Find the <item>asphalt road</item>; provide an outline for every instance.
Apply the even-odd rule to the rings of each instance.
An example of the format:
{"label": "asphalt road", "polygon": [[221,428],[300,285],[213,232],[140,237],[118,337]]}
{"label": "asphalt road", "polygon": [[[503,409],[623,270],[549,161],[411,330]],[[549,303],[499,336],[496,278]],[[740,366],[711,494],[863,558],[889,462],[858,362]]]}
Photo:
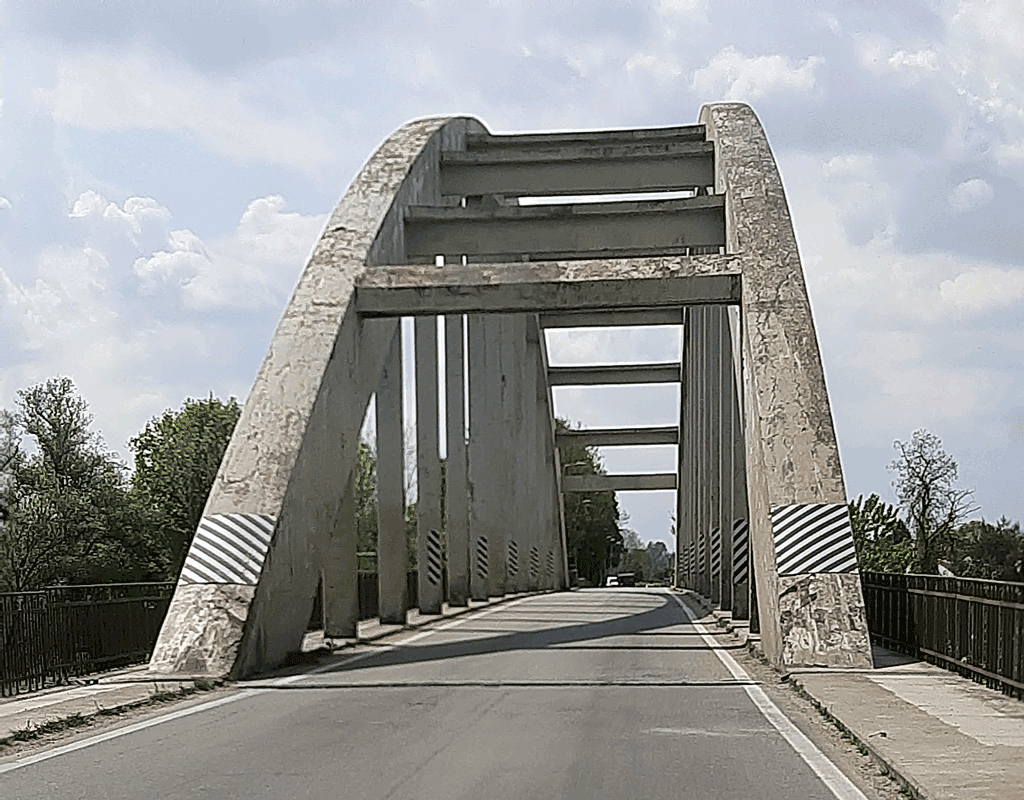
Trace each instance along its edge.
{"label": "asphalt road", "polygon": [[0,774],[0,796],[6,800],[37,798],[194,798],[291,800],[295,798],[524,799],[669,798],[673,800],[860,798],[812,748],[783,738],[788,724],[742,672],[731,671],[690,622],[674,597],[662,591],[619,588],[528,597],[459,618],[432,630],[408,636],[397,647],[380,644],[320,666],[318,672],[290,680],[253,682],[245,691],[162,718],[160,722]]}

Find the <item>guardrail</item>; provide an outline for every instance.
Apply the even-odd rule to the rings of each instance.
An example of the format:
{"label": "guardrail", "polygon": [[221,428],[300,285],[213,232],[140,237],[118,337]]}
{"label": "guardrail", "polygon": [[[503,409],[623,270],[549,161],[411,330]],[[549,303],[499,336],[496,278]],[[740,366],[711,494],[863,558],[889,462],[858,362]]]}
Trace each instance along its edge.
{"label": "guardrail", "polygon": [[150,655],[174,590],[174,582],[51,587],[32,592],[0,593],[0,696],[9,696],[61,683],[84,674],[146,661]]}
{"label": "guardrail", "polygon": [[1014,696],[1024,698],[1024,583],[1017,583],[941,576],[880,573],[861,573],[868,623],[872,637],[884,646],[918,657]]}
{"label": "guardrail", "polygon": [[[150,657],[173,594],[175,582],[50,587],[30,592],[0,593],[0,696],[6,697],[66,683],[73,678],[109,669],[146,662]],[[361,571],[358,575],[359,619],[371,619],[380,613],[377,573]],[[417,605],[418,573],[414,570],[407,573],[407,598],[410,609]],[[309,630],[322,628],[321,592],[317,592]]]}

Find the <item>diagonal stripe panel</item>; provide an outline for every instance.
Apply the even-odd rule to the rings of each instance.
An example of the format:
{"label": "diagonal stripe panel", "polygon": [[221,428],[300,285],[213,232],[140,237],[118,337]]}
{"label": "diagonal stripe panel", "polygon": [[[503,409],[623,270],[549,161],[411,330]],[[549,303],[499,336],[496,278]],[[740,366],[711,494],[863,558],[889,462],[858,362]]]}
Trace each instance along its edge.
{"label": "diagonal stripe panel", "polygon": [[748,545],[749,527],[747,519],[735,519],[733,525],[733,580],[737,585],[748,581]]}
{"label": "diagonal stripe panel", "polygon": [[779,575],[787,575],[830,572],[856,572],[856,558],[847,505],[843,504],[797,504],[773,508],[771,516],[776,555],[776,562]]}
{"label": "diagonal stripe panel", "polygon": [[269,547],[275,524],[274,518],[266,515],[244,514],[218,514],[203,517],[191,545],[179,579],[180,584],[233,584],[256,585]]}

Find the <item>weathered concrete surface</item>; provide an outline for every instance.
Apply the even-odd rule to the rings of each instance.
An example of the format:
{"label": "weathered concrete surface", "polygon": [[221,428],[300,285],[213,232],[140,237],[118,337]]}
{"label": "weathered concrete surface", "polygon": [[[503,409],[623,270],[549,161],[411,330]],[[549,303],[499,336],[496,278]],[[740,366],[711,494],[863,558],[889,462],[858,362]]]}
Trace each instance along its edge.
{"label": "weathered concrete surface", "polygon": [[[437,165],[441,149],[459,149],[466,132],[484,130],[476,120],[436,118],[409,123],[386,140],[366,164],[332,214],[285,311],[232,436],[206,506],[205,514],[240,512],[267,514],[278,521],[248,613],[199,618],[193,595],[179,587],[157,644],[162,658],[153,665],[206,661],[218,675],[230,664],[234,678],[271,668],[299,649],[311,609],[323,554],[356,456],[360,426],[398,324],[395,320],[360,321],[352,305],[355,281],[372,264],[401,262],[404,252],[402,214],[406,205],[440,201]],[[189,619],[204,630],[182,635],[178,629]]]}
{"label": "weathered concrete surface", "polygon": [[821,573],[809,575],[779,576],[779,602],[780,626],[783,632],[783,664],[840,668],[871,668],[870,647],[859,577],[856,573]]}
{"label": "weathered concrete surface", "polygon": [[151,671],[163,673],[176,673],[224,675],[230,671],[255,590],[253,586],[226,584],[182,584],[177,587],[160,635],[150,662]]}
{"label": "weathered concrete surface", "polygon": [[[860,597],[858,576],[834,583],[836,594],[827,600],[841,603],[850,614],[831,618],[835,625],[846,625],[846,634],[824,637],[806,614],[786,614],[783,627],[780,594],[770,516],[771,508],[792,504],[847,502],[821,360],[799,254],[782,182],[771,150],[757,116],[746,104],[729,103],[704,106],[700,118],[709,140],[716,143],[716,192],[728,192],[727,215],[728,252],[742,255],[742,313],[743,349],[748,378],[745,385],[746,453],[751,536],[764,651],[777,665],[794,666],[809,650],[786,643],[813,642],[816,647],[837,647],[836,660],[870,665],[870,650],[857,632],[866,629],[862,607],[849,591]],[[862,642],[859,658],[847,657],[840,643]]]}

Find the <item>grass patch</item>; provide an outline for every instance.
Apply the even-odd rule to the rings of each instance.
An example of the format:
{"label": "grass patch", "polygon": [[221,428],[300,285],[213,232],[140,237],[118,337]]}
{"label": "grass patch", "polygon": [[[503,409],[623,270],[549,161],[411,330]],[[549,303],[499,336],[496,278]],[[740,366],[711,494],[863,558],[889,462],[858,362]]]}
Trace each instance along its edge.
{"label": "grass patch", "polygon": [[89,726],[95,724],[98,718],[119,716],[129,711],[145,707],[179,700],[199,692],[211,691],[224,683],[224,681],[206,678],[196,678],[190,684],[184,684],[175,690],[154,691],[148,698],[107,708],[97,707],[95,712],[86,714],[78,712],[56,720],[52,720],[38,725],[31,724],[11,732],[9,736],[0,738],[0,752],[19,744],[34,741],[49,735]]}

